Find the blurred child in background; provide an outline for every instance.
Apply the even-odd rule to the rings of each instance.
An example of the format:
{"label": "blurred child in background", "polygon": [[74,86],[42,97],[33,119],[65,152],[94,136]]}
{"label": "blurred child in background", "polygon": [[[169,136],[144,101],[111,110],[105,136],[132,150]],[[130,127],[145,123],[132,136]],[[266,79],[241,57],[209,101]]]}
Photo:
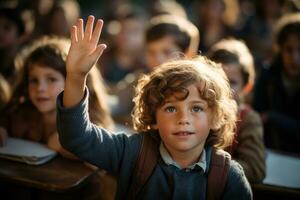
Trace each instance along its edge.
{"label": "blurred child in background", "polygon": [[104,59],[100,66],[100,70],[106,83],[113,86],[119,81],[123,79],[128,73],[133,73],[137,70],[144,70],[145,65],[144,52],[144,34],[147,16],[146,16],[144,11],[139,7],[129,3],[121,3],[116,6],[112,11],[111,9],[109,15],[107,18],[107,25],[105,31],[107,34],[107,43],[110,44],[108,50],[104,56]]}
{"label": "blurred child in background", "polygon": [[254,96],[253,107],[261,114],[265,131],[265,140],[267,148],[273,148],[278,150],[296,153],[300,154],[300,103],[299,105],[300,97],[300,13],[294,14],[287,14],[284,16],[277,22],[274,34],[275,55],[271,65],[267,68],[263,70],[256,84]]}
{"label": "blurred child in background", "polygon": [[[49,138],[56,136],[56,109],[55,111],[56,96],[60,93],[63,88],[66,74],[65,61],[68,49],[70,45],[68,39],[43,37],[35,42],[30,46],[22,51],[17,58],[18,64],[23,65],[24,71],[24,77],[22,83],[14,95],[14,105],[12,105],[8,114],[7,121],[9,121],[7,128],[11,136],[29,139],[35,141],[45,143],[49,142]],[[95,112],[90,113],[91,118],[95,123],[103,125],[108,128],[112,128],[112,122],[105,101],[106,97],[99,78],[100,76],[96,70],[90,73],[88,83],[89,86],[93,92],[91,98],[92,102],[90,106]]]}
{"label": "blurred child in background", "polygon": [[[66,158],[73,159],[79,159],[61,147],[58,137],[56,123],[56,99],[58,94],[63,90],[66,77],[66,58],[70,45],[70,41],[66,39],[55,37],[42,37],[26,48],[19,54],[17,58],[18,64],[23,65],[24,71],[23,80],[13,97],[14,101],[12,101],[3,120],[3,126],[1,130],[3,132],[7,131],[8,136],[26,139],[46,144],[51,149],[56,151]],[[113,122],[110,116],[108,108],[106,104],[106,95],[100,74],[96,67],[88,74],[87,86],[91,92],[89,110],[90,108],[89,117],[95,123],[111,130],[113,127]],[[99,196],[102,195],[99,191],[103,182],[102,182],[103,177],[97,179],[93,179],[94,184],[91,184],[89,187],[96,187],[94,192],[90,193],[89,198],[93,195]],[[3,142],[5,134],[1,134]]]}
{"label": "blurred child in background", "polygon": [[237,129],[235,135],[235,140],[232,145],[228,150],[231,154],[233,158],[241,164],[248,179],[252,183],[261,182],[265,176],[265,156],[263,136],[263,126],[259,114],[253,110],[245,100],[251,91],[255,80],[255,69],[252,55],[244,42],[234,39],[223,39],[212,47],[208,54],[210,58],[216,62],[221,64],[229,80],[230,85],[234,93],[234,96],[239,108],[238,116]]}
{"label": "blurred child in background", "polygon": [[140,75],[146,72],[150,72],[157,66],[166,61],[175,57],[182,56],[190,58],[197,54],[198,47],[200,38],[198,29],[189,21],[187,19],[172,15],[158,15],[151,19],[145,33],[145,55],[147,68],[146,71],[140,71],[127,75],[123,80],[118,83],[112,92],[117,96],[118,102],[112,109],[112,114],[118,122],[123,123],[131,124],[131,113],[133,106],[132,100],[134,95],[134,88]]}
{"label": "blurred child in background", "polygon": [[17,9],[13,8],[5,8],[1,7],[0,10],[0,58],[1,62],[0,67],[0,74],[8,81],[13,91],[18,84],[20,79],[21,79],[20,74],[21,69],[17,68],[14,64],[14,59],[20,48],[25,39],[26,28],[25,27],[25,22],[22,20],[21,11]]}

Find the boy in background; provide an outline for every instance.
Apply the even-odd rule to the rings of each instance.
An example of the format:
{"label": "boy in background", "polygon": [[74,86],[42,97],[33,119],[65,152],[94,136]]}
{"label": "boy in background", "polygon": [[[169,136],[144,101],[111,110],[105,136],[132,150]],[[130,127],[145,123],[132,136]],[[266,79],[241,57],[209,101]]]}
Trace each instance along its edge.
{"label": "boy in background", "polygon": [[252,109],[245,101],[246,98],[251,91],[254,83],[255,75],[255,70],[253,62],[253,57],[244,42],[234,39],[223,39],[212,47],[209,53],[209,56],[212,60],[221,64],[229,80],[232,91],[233,89],[235,99],[238,105],[238,116],[237,129],[235,135],[235,140],[232,146],[228,149],[234,159],[241,164],[248,179],[252,183],[261,182],[264,178],[266,173],[265,158],[265,153],[263,135],[263,126],[259,114]]}
{"label": "boy in background", "polygon": [[[145,33],[146,62],[147,64],[147,72],[151,72],[155,67],[166,61],[175,57],[182,56],[190,58],[194,57],[197,53],[200,38],[198,29],[188,20],[174,15],[159,15],[151,19],[148,27]],[[112,105],[112,116],[118,123],[132,125],[131,114],[134,104],[132,100],[134,95],[134,88],[137,83],[137,79],[145,72],[137,71],[137,72],[129,74],[112,89],[112,94],[116,96],[117,102]]]}

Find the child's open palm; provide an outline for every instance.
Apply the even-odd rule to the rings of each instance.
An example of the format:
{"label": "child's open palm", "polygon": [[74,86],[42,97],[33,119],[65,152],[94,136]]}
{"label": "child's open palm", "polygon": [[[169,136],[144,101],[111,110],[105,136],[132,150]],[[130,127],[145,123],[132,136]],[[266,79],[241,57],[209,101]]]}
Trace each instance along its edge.
{"label": "child's open palm", "polygon": [[86,75],[92,67],[97,61],[103,52],[106,47],[106,44],[98,44],[103,24],[103,20],[97,20],[95,27],[93,31],[94,16],[89,16],[86,24],[85,31],[84,29],[83,20],[78,18],[77,24],[72,27],[71,32],[71,46],[67,58],[66,66],[67,68],[67,72],[75,75]]}

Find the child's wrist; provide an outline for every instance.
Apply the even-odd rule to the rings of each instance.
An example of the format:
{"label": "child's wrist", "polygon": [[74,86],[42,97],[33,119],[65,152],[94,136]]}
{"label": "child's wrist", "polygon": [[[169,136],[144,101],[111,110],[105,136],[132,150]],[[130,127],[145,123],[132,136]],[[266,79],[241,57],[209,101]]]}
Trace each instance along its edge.
{"label": "child's wrist", "polygon": [[79,82],[84,82],[87,76],[87,74],[79,72],[67,72],[66,81]]}

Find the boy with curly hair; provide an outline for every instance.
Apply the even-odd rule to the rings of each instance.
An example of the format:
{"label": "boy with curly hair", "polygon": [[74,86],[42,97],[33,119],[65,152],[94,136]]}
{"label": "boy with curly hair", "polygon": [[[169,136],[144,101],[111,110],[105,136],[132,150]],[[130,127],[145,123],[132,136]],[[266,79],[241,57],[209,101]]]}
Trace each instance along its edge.
{"label": "boy with curly hair", "polygon": [[[98,44],[103,22],[102,20],[98,20],[93,31],[94,16],[90,16],[84,31],[83,27],[83,20],[79,19],[76,25],[71,29],[71,37],[72,43],[67,60],[67,76],[64,93],[60,94],[58,98],[58,129],[62,145],[67,149],[83,159],[116,175],[118,180],[117,199],[207,199],[207,181],[213,149],[228,146],[231,142],[234,134],[237,106],[232,97],[231,91],[225,74],[221,67],[202,57],[189,60],[179,60],[167,62],[158,67],[154,71],[140,79],[138,84],[133,117],[133,123],[136,131],[140,133],[129,137],[124,134],[112,134],[106,130],[91,123],[88,116],[88,99],[89,93],[85,85],[86,75],[106,48],[104,44]],[[134,170],[142,140],[147,135],[156,138],[159,143],[156,148],[159,154],[159,160],[156,164],[148,180],[136,196],[130,198],[129,187],[134,175]],[[220,197],[224,199],[251,199],[252,195],[250,187],[240,165],[233,161],[229,160],[229,170],[225,187]]]}

